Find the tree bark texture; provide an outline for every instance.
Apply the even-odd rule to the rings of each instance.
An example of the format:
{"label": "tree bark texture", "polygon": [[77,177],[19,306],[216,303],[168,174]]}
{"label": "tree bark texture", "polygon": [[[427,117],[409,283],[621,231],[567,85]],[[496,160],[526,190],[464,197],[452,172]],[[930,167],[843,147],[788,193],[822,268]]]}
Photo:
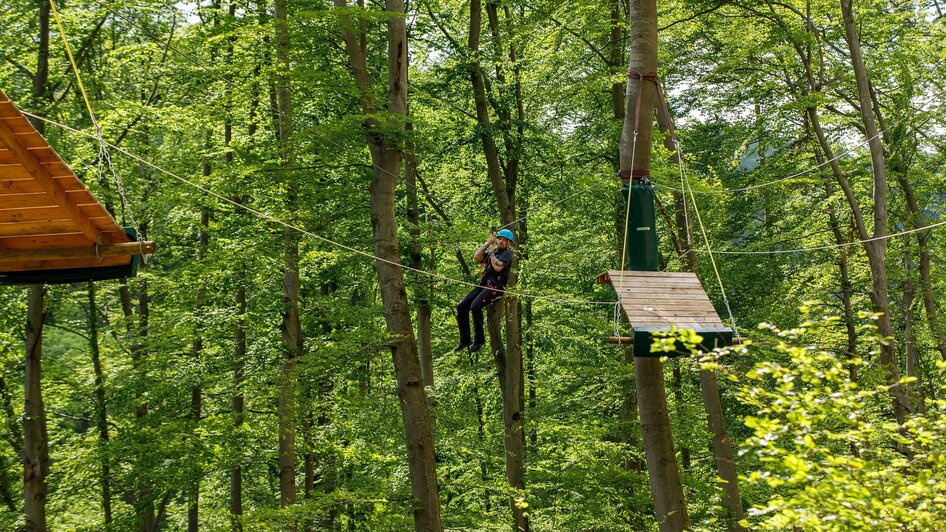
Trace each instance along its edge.
{"label": "tree bark texture", "polygon": [[[243,508],[242,487],[243,483],[242,456],[243,452],[242,439],[242,427],[244,420],[245,398],[243,390],[247,349],[246,324],[247,306],[247,274],[246,265],[241,261],[237,261],[236,290],[234,296],[234,304],[237,318],[234,329],[233,392],[231,400],[234,434],[232,447],[234,461],[231,467],[230,480],[230,514],[232,531],[239,532],[243,530]],[[255,82],[249,112],[247,134],[250,139],[257,133],[257,116],[259,104],[258,85],[261,68],[257,63],[253,72]],[[232,128],[229,117],[225,128],[225,143],[229,147],[231,139]],[[227,163],[232,162],[233,151],[227,150]],[[231,16],[235,14],[235,3],[230,2]],[[243,199],[238,197],[239,202]]]}
{"label": "tree bark texture", "polygon": [[[49,99],[48,86],[49,64],[49,50],[50,18],[51,12],[49,0],[40,0],[38,45],[37,56],[37,64],[32,83],[33,108],[43,114]],[[31,123],[42,136],[45,132],[45,122],[30,117]]]}
{"label": "tree bark texture", "polygon": [[[363,123],[373,164],[372,173],[370,208],[374,242],[375,262],[391,349],[404,428],[414,504],[414,528],[419,531],[442,531],[432,427],[424,386],[424,381],[415,339],[397,240],[397,220],[395,212],[395,192],[403,155],[397,138],[390,138],[381,130],[374,116],[378,110],[366,61],[366,37],[359,24],[359,34],[351,17],[341,12],[339,19],[352,71],[361,95],[362,111],[366,117]],[[391,117],[384,129],[404,132],[407,110],[407,44],[404,1],[400,0],[386,0],[388,76],[387,85],[387,111]],[[334,0],[337,7],[346,8],[346,0]]]}
{"label": "tree bark texture", "polygon": [[[874,189],[873,200],[873,241],[864,243],[871,270],[872,287],[870,295],[876,313],[881,314],[877,322],[879,333],[886,338],[893,338],[888,291],[887,269],[885,264],[888,215],[886,170],[882,143],[872,109],[868,78],[860,47],[860,42],[853,11],[852,0],[840,0],[842,15],[844,20],[845,36],[851,56],[855,78],[861,115],[870,150]],[[886,374],[893,405],[893,413],[899,425],[905,422],[909,407],[909,402],[900,380],[900,368],[896,350],[896,342],[891,340],[882,344],[880,348],[880,360]],[[866,229],[861,239],[866,239]]]}
{"label": "tree bark texture", "polygon": [[[47,479],[49,471],[48,438],[45,410],[42,397],[41,378],[42,336],[45,317],[44,301],[46,288],[42,285],[30,285],[28,289],[24,381],[23,442],[22,456],[24,469],[24,506],[27,529],[43,532],[47,529],[45,508],[48,491]],[[45,109],[49,96],[48,84],[49,56],[50,5],[48,0],[39,0],[39,37],[36,69],[31,92],[35,109]],[[44,133],[46,123],[33,119],[33,123],[40,135]]]}
{"label": "tree bark texture", "polygon": [[24,476],[24,499],[27,530],[43,532],[47,529],[45,508],[48,492],[47,480],[49,472],[48,435],[46,423],[46,414],[42,397],[41,378],[42,343],[45,314],[44,304],[45,290],[44,285],[30,285],[28,289],[24,386],[24,419],[23,423],[24,445],[23,454]]}
{"label": "tree bark texture", "polygon": [[[408,139],[404,156],[407,198],[408,202],[408,221],[410,225],[409,232],[411,236],[410,250],[409,254],[411,267],[418,270],[423,269],[422,254],[423,249],[420,240],[420,217],[417,193],[417,164],[413,141]],[[431,311],[427,279],[417,279],[416,311],[417,317],[417,346],[420,359],[423,378],[425,386],[434,386],[433,359],[431,341]],[[409,133],[413,131],[412,123],[408,123],[405,128]]]}
{"label": "tree bark texture", "polygon": [[[280,506],[285,507],[295,504],[297,493],[295,480],[296,466],[295,427],[296,420],[295,409],[296,367],[302,351],[302,333],[299,312],[299,261],[298,238],[294,231],[288,228],[285,232],[287,243],[284,266],[283,291],[282,333],[284,348],[278,384],[277,401],[279,440],[278,451],[280,486]],[[292,119],[289,50],[289,38],[287,0],[276,0],[274,13],[275,19],[275,45],[276,62],[279,66],[276,76],[276,91],[278,115],[278,138],[282,162],[291,167],[293,159],[292,152]],[[290,214],[296,211],[295,187],[291,182],[287,184],[287,207]]]}
{"label": "tree bark texture", "polygon": [[[195,322],[196,328],[191,353],[195,367],[200,367],[203,348],[203,307],[205,303],[206,293],[205,283],[202,278],[198,283],[195,298]],[[199,460],[195,459],[192,467],[188,498],[188,532],[197,532],[199,528],[199,502],[200,480],[202,472],[199,466]],[[191,387],[191,416],[193,422],[191,436],[191,446],[195,453],[199,452],[200,442],[197,430],[199,426],[202,414],[202,388],[199,381]],[[206,205],[202,205],[200,212],[200,226],[198,232],[198,247],[197,258],[199,265],[205,261],[209,244],[209,233],[210,211]],[[211,173],[211,167],[209,161],[205,159],[203,165],[203,175],[206,179]],[[207,130],[206,134],[208,150],[211,132]],[[200,373],[196,377],[200,380]]]}
{"label": "tree bark texture", "polygon": [[247,276],[241,264],[238,274],[238,285],[234,298],[237,314],[237,319],[234,331],[234,349],[233,380],[234,392],[231,399],[231,410],[233,414],[233,463],[230,474],[230,509],[232,529],[237,532],[243,530],[242,521],[243,508],[242,497],[242,456],[243,452],[241,442],[245,400],[243,392],[244,369],[247,350],[246,329],[246,321],[247,305],[245,281]]}
{"label": "tree bark texture", "polygon": [[[137,377],[143,382],[147,382],[147,372],[144,366],[147,355],[147,344],[149,329],[150,311],[148,285],[147,280],[142,278],[139,283],[137,308],[138,312],[138,328],[133,331],[132,362]],[[154,494],[154,483],[148,471],[140,464],[136,464],[137,473],[136,478],[136,494],[135,509],[138,532],[152,532],[157,529],[158,517],[155,513]],[[148,401],[141,401],[136,410],[136,422],[143,423],[149,412],[149,405]],[[122,303],[126,320],[132,321],[133,317],[131,299],[126,304]],[[142,224],[140,228],[142,236],[147,239],[147,224]],[[138,443],[144,448],[152,443],[145,440],[139,440]],[[127,291],[129,298],[131,291]]]}
{"label": "tree bark texture", "polygon": [[[644,80],[630,74],[626,87],[625,102],[626,112],[620,144],[620,167],[623,175],[643,176],[649,174],[650,156],[653,134],[653,115],[656,86],[652,80]],[[657,74],[657,35],[656,0],[629,0],[631,22],[630,35],[629,68],[645,76]],[[640,117],[638,118],[638,100]]]}
{"label": "tree bark texture", "polygon": [[740,524],[744,516],[733,453],[721,404],[717,378],[715,370],[702,369],[700,373],[701,391],[704,401],[712,441],[713,453],[717,468],[718,476],[722,479],[721,486],[723,497],[726,524],[729,531],[745,531],[749,529]]}
{"label": "tree bark texture", "polygon": [[656,357],[635,357],[634,361],[637,395],[645,454],[658,524],[662,532],[676,532],[689,528],[689,519],[685,504],[681,482],[673,444],[667,405],[662,362]]}
{"label": "tree bark texture", "polygon": [[916,344],[917,340],[914,322],[914,314],[913,307],[915,296],[914,268],[911,256],[910,235],[904,235],[904,246],[905,250],[903,259],[904,277],[902,282],[903,298],[903,307],[905,356],[905,375],[918,380],[905,386],[905,392],[911,401],[910,405],[911,411],[925,413],[925,402],[922,381],[922,375],[920,371],[920,356]]}

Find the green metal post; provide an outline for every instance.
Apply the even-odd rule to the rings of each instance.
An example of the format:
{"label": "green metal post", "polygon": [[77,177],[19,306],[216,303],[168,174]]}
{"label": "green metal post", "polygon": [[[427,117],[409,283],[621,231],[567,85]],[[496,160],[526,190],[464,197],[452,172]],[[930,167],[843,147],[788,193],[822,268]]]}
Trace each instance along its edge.
{"label": "green metal post", "polygon": [[630,200],[630,213],[628,218],[625,247],[627,251],[626,262],[626,269],[640,271],[658,271],[659,265],[657,250],[657,236],[655,224],[656,220],[653,186],[636,181],[629,187],[626,182],[622,190],[626,206]]}

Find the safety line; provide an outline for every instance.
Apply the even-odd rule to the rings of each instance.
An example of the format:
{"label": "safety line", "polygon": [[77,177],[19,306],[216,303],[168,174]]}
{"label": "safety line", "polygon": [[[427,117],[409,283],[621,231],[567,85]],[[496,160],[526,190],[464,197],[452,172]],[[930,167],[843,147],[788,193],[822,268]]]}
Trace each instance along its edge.
{"label": "safety line", "polygon": [[[621,258],[621,272],[616,290],[616,295],[617,299],[615,303],[614,318],[614,334],[620,344],[621,338],[619,327],[619,309],[621,302],[624,276],[623,272],[626,264],[627,245],[629,226],[631,224],[630,213],[631,198],[633,186],[633,173],[635,161],[638,135],[637,125],[633,133],[630,175],[628,182],[628,194],[626,200],[626,208],[624,222],[624,229]],[[642,78],[638,88],[638,98],[640,98],[641,88],[643,84]]]}
{"label": "safety line", "polygon": [[[313,238],[320,241],[356,254],[406,270],[444,281],[479,288],[478,284],[415,268],[387,259],[382,258],[372,254],[322,236],[303,228],[284,221],[257,209],[243,204],[163,168],[125,149],[106,141],[108,146],[136,161],[205,193],[210,196],[248,212],[268,221]],[[579,305],[614,305],[614,301],[595,301],[560,298],[507,290],[497,290],[505,295],[564,304]],[[23,114],[32,117],[71,132],[95,139],[95,135],[74,128],[45,117],[21,110]]]}
{"label": "safety line", "polygon": [[89,114],[92,123],[95,129],[99,146],[99,158],[100,162],[99,173],[102,174],[101,162],[103,161],[108,167],[122,201],[123,215],[126,211],[135,229],[139,242],[144,242],[139,225],[129,207],[130,203],[125,194],[124,188],[115,171],[105,143],[102,129],[96,118],[95,113],[86,90],[76,62],[57,8],[53,0],[48,1],[55,20],[58,30],[63,42],[67,57],[76,78],[77,84]]}
{"label": "safety line", "polygon": [[[820,169],[854,152],[852,150],[848,150],[840,153],[831,158],[819,163],[814,166],[787,176],[771,181],[739,188],[716,190],[709,189],[705,190],[695,190],[694,193],[699,194],[707,194],[716,195],[743,192],[766,187],[788,181]],[[889,124],[882,130],[874,136],[862,141],[856,142],[860,146],[866,145],[903,122],[919,113],[924,111],[927,106],[932,103],[932,100],[921,105],[912,112]],[[658,187],[681,192],[687,192],[683,189],[660,184],[654,184]]]}
{"label": "safety line", "polygon": [[59,13],[53,0],[48,0],[50,7],[52,11],[60,34],[63,40],[66,53],[71,65],[72,69],[76,76],[77,82],[81,95],[90,114],[91,121],[97,130],[100,128],[95,118],[93,110],[88,95],[81,78],[62,24]]}
{"label": "safety line", "polygon": [[[884,240],[928,230],[946,225],[946,220],[921,227],[915,228],[892,234],[836,244],[781,250],[758,250],[760,251],[748,250],[743,251],[737,250],[714,250],[711,252],[717,254],[738,255],[769,255],[778,254],[801,253],[813,251],[828,250],[859,245],[876,241]],[[705,249],[695,249],[693,250],[702,253],[709,252]]]}
{"label": "safety line", "polygon": [[[203,73],[211,79],[224,82],[231,88],[237,88],[246,95],[250,95],[245,88],[221,77],[216,75],[208,69],[197,59],[179,50],[174,46],[168,43],[167,48],[188,60],[192,64],[203,69]],[[138,24],[128,17],[121,14],[117,9],[113,10],[99,0],[91,0],[102,8],[134,26],[154,39],[158,38],[155,34]],[[318,131],[313,129],[308,132],[337,148],[344,150],[345,147]],[[524,220],[532,216],[548,207],[556,205],[565,200],[561,200],[553,204],[544,206],[515,221],[499,227],[505,228]],[[371,166],[386,174],[399,180],[400,176],[394,174],[383,167],[371,161]],[[281,116],[285,115],[282,111],[270,104],[263,104],[268,106],[270,110]],[[404,186],[411,186],[405,182]],[[577,193],[569,197],[578,196]],[[413,184],[414,189],[418,187]],[[405,114],[405,119],[409,118]],[[593,186],[589,185],[586,189]]]}
{"label": "safety line", "polygon": [[[736,338],[740,337],[733,312],[722,280],[720,272],[713,253],[706,229],[701,216],[692,188],[689,184],[688,180],[684,179],[689,191],[690,197],[693,203],[693,209],[699,224],[708,255],[710,259],[730,320]],[[675,138],[674,141],[677,151],[677,156],[681,159],[680,170],[683,173],[682,156],[682,151],[678,142]]]}
{"label": "safety line", "polygon": [[[693,205],[693,209],[699,224],[703,238],[721,293],[735,336],[740,337],[736,322],[713,252],[693,191],[685,172],[682,149],[679,140],[675,134],[669,111],[658,81],[657,86],[657,94],[660,99],[668,127],[676,152],[681,181],[688,189]],[[687,226],[688,248],[692,247],[689,225],[689,221],[687,218]],[[683,202],[686,207],[686,191],[684,191]]]}

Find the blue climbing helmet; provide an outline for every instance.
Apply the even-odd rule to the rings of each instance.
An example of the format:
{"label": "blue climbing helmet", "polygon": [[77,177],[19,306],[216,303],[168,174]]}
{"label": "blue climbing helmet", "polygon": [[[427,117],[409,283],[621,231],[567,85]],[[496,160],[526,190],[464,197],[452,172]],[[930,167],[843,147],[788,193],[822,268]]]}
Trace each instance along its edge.
{"label": "blue climbing helmet", "polygon": [[502,229],[498,232],[497,236],[501,238],[505,238],[509,240],[510,242],[514,241],[514,236],[512,231],[508,229]]}

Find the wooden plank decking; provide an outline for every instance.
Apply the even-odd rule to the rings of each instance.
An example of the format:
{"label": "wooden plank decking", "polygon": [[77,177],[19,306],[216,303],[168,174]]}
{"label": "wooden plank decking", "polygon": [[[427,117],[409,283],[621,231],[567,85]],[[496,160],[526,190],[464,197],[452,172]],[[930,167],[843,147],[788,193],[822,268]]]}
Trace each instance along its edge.
{"label": "wooden plank decking", "polygon": [[598,276],[598,282],[611,285],[619,296],[624,313],[633,329],[669,330],[672,325],[679,329],[710,330],[724,329],[728,327],[723,323],[695,274],[686,272],[626,271],[610,270]]}

